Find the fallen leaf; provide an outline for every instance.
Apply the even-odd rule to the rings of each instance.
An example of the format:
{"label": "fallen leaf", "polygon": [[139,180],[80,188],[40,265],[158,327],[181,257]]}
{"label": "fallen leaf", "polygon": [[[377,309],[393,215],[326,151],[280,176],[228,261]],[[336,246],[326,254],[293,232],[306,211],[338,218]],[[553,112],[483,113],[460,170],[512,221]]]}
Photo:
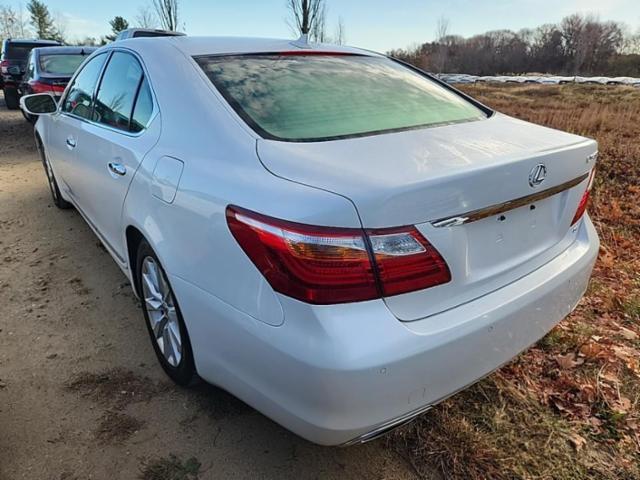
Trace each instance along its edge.
{"label": "fallen leaf", "polygon": [[638,334],[635,332],[631,330],[624,327],[621,327],[621,331],[620,332],[623,337],[627,340],[634,340],[638,339]]}
{"label": "fallen leaf", "polygon": [[596,417],[590,417],[588,421],[590,425],[594,426],[595,427],[599,427],[601,426],[603,422],[599,419]]}
{"label": "fallen leaf", "polygon": [[601,246],[600,250],[599,260],[601,264],[607,268],[612,268],[615,264],[615,258],[614,254],[607,250],[605,247]]}
{"label": "fallen leaf", "polygon": [[569,439],[573,445],[576,450],[576,451],[580,451],[586,443],[587,442],[585,438],[581,436],[576,433],[572,433],[569,435]]}
{"label": "fallen leaf", "polygon": [[608,216],[610,220],[618,220],[623,217],[623,212],[618,202],[614,197],[610,202],[610,207],[609,211]]}
{"label": "fallen leaf", "polygon": [[626,397],[622,396],[618,399],[620,400],[615,401],[613,406],[618,413],[624,414],[628,413],[628,412],[631,407],[631,400]]}
{"label": "fallen leaf", "polygon": [[579,351],[580,355],[589,359],[594,359],[598,357],[603,352],[604,348],[600,345],[596,343],[587,343],[582,346]]}
{"label": "fallen leaf", "polygon": [[585,361],[582,359],[578,359],[582,361],[578,363],[575,359],[575,353],[569,353],[564,355],[557,355],[554,357],[560,368],[565,369],[571,369]]}

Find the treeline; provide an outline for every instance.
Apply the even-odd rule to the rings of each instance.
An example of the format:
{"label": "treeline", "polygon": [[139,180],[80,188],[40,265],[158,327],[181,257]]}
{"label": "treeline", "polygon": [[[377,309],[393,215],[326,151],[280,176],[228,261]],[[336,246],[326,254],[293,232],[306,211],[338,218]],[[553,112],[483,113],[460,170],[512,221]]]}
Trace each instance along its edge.
{"label": "treeline", "polygon": [[389,54],[429,71],[481,75],[494,75],[531,72],[572,75],[640,76],[640,34],[629,34],[623,24],[609,21],[600,21],[594,17],[575,14],[565,17],[559,24],[547,24],[534,29],[527,29],[516,32],[508,30],[492,31],[466,38],[448,33],[448,22],[441,19],[438,23],[438,40],[406,49],[392,50]]}
{"label": "treeline", "polygon": [[[64,16],[60,14],[52,14],[44,0],[29,0],[25,9],[20,3],[17,7],[0,3],[0,41],[5,38],[26,38],[31,37],[55,40],[65,44],[92,45],[103,45],[114,40],[120,32],[130,27],[145,28],[161,28],[167,30],[186,30],[182,9],[182,0],[144,0],[132,22],[119,15],[108,21],[112,33],[98,37],[87,36],[83,38],[71,37],[67,32]],[[334,35],[328,33],[328,11],[327,0],[287,0],[285,5],[288,14],[286,20],[294,35],[307,35],[310,41],[343,44],[346,38],[344,22],[341,17],[338,17]]]}
{"label": "treeline", "polygon": [[[21,3],[17,7],[0,3],[0,40],[7,38],[35,38],[59,41],[64,44],[95,45],[104,45],[109,41],[113,41],[118,33],[130,26],[129,22],[121,16],[115,16],[109,23],[111,30],[111,34],[99,37],[72,38],[68,35],[64,16],[60,14],[52,14],[47,4],[42,0],[29,0],[26,5],[26,10]],[[181,0],[148,0],[139,7],[134,23],[137,28],[162,28],[168,30],[184,29],[185,25],[181,15]]]}

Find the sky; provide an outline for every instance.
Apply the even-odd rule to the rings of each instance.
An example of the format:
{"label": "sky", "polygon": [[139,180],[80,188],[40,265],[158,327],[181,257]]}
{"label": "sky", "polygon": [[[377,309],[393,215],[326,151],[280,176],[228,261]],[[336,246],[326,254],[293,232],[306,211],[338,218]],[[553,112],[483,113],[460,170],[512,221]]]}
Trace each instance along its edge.
{"label": "sky", "polygon": [[[327,0],[328,9],[328,33],[333,34],[338,18],[342,18],[346,32],[346,42],[351,45],[383,52],[393,49],[434,40],[437,20],[442,17],[449,19],[449,33],[468,36],[490,30],[532,28],[545,23],[558,22],[563,16],[576,12],[598,15],[601,20],[615,20],[627,24],[632,31],[640,31],[640,0],[496,0],[490,1],[456,0]],[[284,0],[181,0],[181,18],[189,35],[219,35],[277,37],[288,38],[294,36],[286,22],[287,12]],[[51,12],[63,19],[68,39],[79,39],[88,36],[97,37],[110,33],[108,21],[118,14],[133,24],[141,6],[148,4],[150,0],[44,0]],[[19,0],[0,0],[0,4],[19,5]]]}

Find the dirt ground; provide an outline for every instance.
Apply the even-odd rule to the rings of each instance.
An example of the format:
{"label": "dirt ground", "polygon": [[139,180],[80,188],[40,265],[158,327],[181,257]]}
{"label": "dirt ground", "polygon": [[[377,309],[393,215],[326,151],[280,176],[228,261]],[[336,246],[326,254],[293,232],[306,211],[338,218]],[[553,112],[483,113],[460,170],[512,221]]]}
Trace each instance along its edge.
{"label": "dirt ground", "polygon": [[225,392],[207,385],[188,391],[175,386],[164,375],[156,361],[137,302],[125,278],[76,211],[60,211],[53,206],[34,144],[31,126],[24,121],[20,113],[7,111],[0,93],[0,479],[72,480],[77,479],[207,479],[211,478],[382,479],[415,478],[410,465],[379,442],[344,449],[315,446],[299,438]]}

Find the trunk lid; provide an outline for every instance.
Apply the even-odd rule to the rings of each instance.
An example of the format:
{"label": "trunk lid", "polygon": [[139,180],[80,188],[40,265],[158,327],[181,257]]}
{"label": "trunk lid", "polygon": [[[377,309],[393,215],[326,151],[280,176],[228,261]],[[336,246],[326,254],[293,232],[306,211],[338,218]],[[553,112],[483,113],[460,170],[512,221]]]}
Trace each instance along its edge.
{"label": "trunk lid", "polygon": [[[514,281],[539,267],[564,251],[575,239],[576,229],[569,226],[588,182],[585,176],[594,167],[596,143],[582,137],[535,125],[498,114],[485,120],[367,137],[312,143],[290,143],[266,140],[258,140],[258,154],[265,167],[277,176],[340,194],[353,201],[365,229],[415,225],[443,256],[452,272],[452,282],[432,288],[386,298],[387,306],[401,320],[409,321],[426,317],[472,300]],[[439,221],[480,210],[489,209],[482,218],[459,225]],[[518,203],[517,207],[498,205],[533,195],[546,197]],[[530,177],[546,176],[539,185],[530,185]]]}
{"label": "trunk lid", "polygon": [[58,74],[48,73],[44,72],[39,75],[39,80],[45,83],[58,86],[66,86],[70,80],[71,77]]}

